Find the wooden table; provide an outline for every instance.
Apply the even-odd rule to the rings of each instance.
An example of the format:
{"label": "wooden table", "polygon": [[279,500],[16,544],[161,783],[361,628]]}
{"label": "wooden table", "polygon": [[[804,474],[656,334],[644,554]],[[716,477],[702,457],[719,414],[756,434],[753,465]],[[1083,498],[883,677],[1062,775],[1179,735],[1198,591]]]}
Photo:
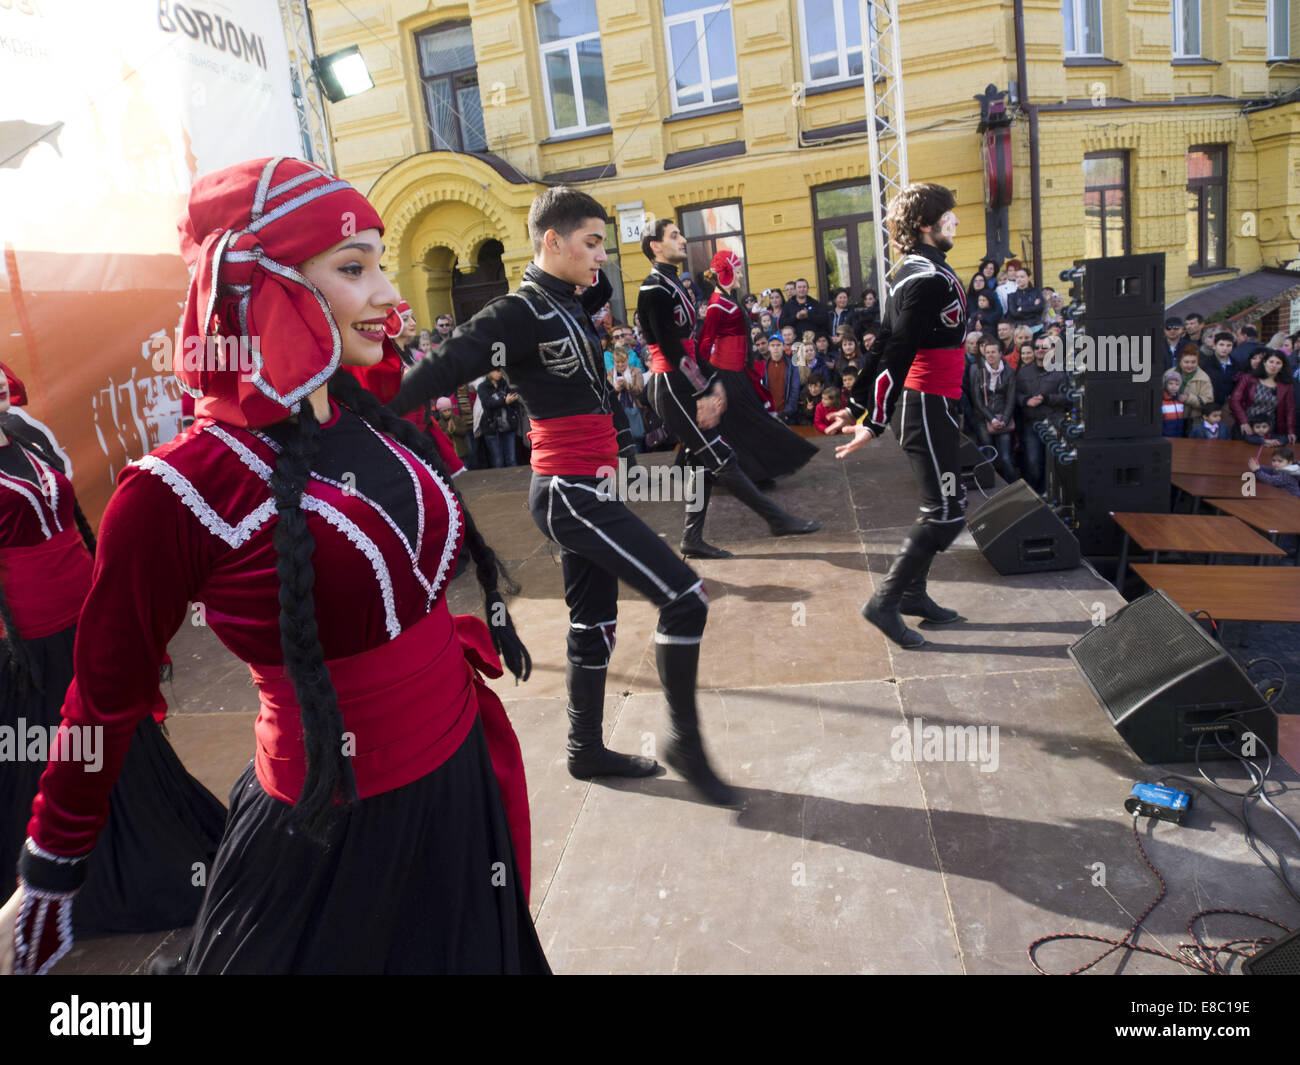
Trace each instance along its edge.
{"label": "wooden table", "polygon": [[1110,512],[1111,516],[1124,531],[1115,584],[1122,591],[1131,538],[1140,548],[1151,552],[1151,563],[1158,563],[1158,552],[1165,551],[1207,554],[1212,565],[1217,555],[1253,555],[1261,557],[1287,557],[1285,551],[1234,516]]}
{"label": "wooden table", "polygon": [[[1247,469],[1247,460],[1259,454],[1259,447],[1243,441],[1216,441],[1181,438],[1172,438],[1171,471],[1175,474],[1238,474]],[[1265,448],[1259,458],[1261,464],[1267,466],[1274,448]]]}
{"label": "wooden table", "polygon": [[[1244,484],[1240,474],[1247,471],[1243,468],[1236,474],[1200,474],[1176,473],[1171,476],[1171,485],[1194,498],[1193,514],[1199,510],[1200,500],[1206,498],[1252,498],[1241,495]],[[1266,499],[1294,498],[1280,488],[1255,480],[1255,499]]]}
{"label": "wooden table", "polygon": [[1188,613],[1205,610],[1217,621],[1239,621],[1300,623],[1300,568],[1284,566],[1257,567],[1245,566],[1205,566],[1138,563],[1132,568],[1150,587],[1163,590]]}
{"label": "wooden table", "polygon": [[1282,492],[1283,498],[1211,498],[1207,501],[1213,506],[1270,535],[1300,534],[1300,498]]}

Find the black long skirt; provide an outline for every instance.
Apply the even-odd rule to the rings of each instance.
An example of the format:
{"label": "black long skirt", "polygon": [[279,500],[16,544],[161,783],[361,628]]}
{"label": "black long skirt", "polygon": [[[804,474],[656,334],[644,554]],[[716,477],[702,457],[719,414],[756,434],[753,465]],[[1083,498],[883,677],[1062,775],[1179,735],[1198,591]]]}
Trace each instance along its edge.
{"label": "black long skirt", "polygon": [[743,470],[752,481],[759,482],[798,471],[818,452],[816,446],[767,412],[755,391],[751,380],[745,371],[718,370],[718,377],[726,391],[727,407],[720,424],[720,433],[736,453]]}
{"label": "black long skirt", "polygon": [[549,973],[529,912],[481,722],[477,720],[464,743],[442,766],[408,785],[363,800],[340,812],[320,842],[290,830],[291,806],[266,794],[250,763],[231,792],[229,821],[183,968],[190,973],[288,974]]}
{"label": "black long skirt", "polygon": [[[225,822],[225,808],[205,787],[188,774],[157,723],[149,716],[137,728],[112,793],[109,818],[88,861],[87,880],[75,899],[73,913],[74,934],[79,937],[159,931],[192,925],[201,903],[206,869],[210,869]],[[60,724],[60,710],[72,677],[76,625],[48,637],[24,641],[40,691],[34,685],[21,693],[8,665],[6,653],[0,649],[0,725],[49,728]],[[13,870],[26,837],[31,808],[45,766],[44,762],[21,760],[0,765],[0,841],[4,866]]]}

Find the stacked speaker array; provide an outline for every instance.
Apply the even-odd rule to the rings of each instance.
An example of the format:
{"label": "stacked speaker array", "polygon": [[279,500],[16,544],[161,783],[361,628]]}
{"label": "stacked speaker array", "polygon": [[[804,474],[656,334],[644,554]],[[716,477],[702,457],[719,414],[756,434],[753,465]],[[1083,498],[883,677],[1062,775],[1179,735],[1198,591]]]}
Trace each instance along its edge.
{"label": "stacked speaker array", "polygon": [[1171,446],[1162,433],[1161,400],[1164,365],[1164,253],[1076,261],[1073,269],[1062,272],[1062,280],[1072,281],[1074,342],[1064,344],[1066,383],[1063,390],[1072,402],[1068,410],[1035,426],[1047,449],[1046,499],[1076,536],[1085,555],[1117,554],[1122,533],[1110,515],[1110,511],[1167,512],[1170,494]]}

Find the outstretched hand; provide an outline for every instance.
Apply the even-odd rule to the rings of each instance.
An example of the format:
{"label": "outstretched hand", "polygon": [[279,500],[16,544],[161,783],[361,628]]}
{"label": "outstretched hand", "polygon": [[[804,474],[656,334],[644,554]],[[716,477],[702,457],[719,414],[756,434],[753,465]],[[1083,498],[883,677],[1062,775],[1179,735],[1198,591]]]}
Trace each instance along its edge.
{"label": "outstretched hand", "polygon": [[864,425],[857,425],[850,427],[845,427],[842,431],[846,433],[852,432],[853,438],[850,442],[840,445],[835,452],[837,458],[843,459],[853,452],[864,446],[874,438],[872,431]]}
{"label": "outstretched hand", "polygon": [[701,429],[711,429],[717,425],[726,409],[726,396],[721,384],[715,382],[713,388],[709,394],[697,399],[697,423]]}
{"label": "outstretched hand", "polygon": [[831,413],[828,417],[828,436],[836,433],[852,431],[854,418],[851,411],[848,407],[844,407],[839,410]]}

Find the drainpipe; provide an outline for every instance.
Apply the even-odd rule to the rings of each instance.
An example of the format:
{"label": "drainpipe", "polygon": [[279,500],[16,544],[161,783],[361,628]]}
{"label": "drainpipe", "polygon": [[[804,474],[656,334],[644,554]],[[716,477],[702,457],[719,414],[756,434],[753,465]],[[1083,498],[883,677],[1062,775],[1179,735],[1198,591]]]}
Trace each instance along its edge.
{"label": "drainpipe", "polygon": [[1028,101],[1023,0],[1014,0],[1014,23],[1017,75],[1017,97],[1021,110],[1027,115],[1029,126],[1030,156],[1031,237],[1033,249],[1033,273],[1034,283],[1041,287],[1045,282],[1042,272],[1040,178],[1039,135],[1039,118],[1037,106]]}

